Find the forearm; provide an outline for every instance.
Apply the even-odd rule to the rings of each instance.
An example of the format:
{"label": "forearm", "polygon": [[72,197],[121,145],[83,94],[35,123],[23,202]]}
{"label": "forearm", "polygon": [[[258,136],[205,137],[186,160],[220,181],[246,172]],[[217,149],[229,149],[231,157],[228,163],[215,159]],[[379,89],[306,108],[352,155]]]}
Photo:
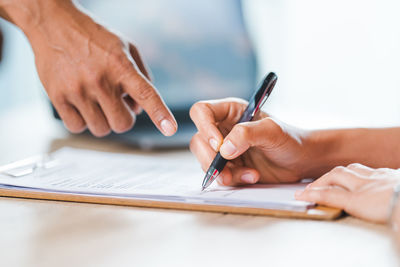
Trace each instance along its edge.
{"label": "forearm", "polygon": [[[0,16],[5,19],[14,24],[20,28],[24,31],[28,31],[32,28],[36,26],[42,20],[46,13],[46,11],[54,7],[58,2],[57,0],[48,0],[50,1],[38,0],[33,1],[27,0],[0,0]],[[71,2],[66,0],[65,2]]]}
{"label": "forearm", "polygon": [[375,168],[391,168],[395,169],[400,168],[400,128],[364,129],[358,129],[328,130],[313,131],[307,139],[308,155],[312,161],[307,174],[311,177],[317,177],[327,172],[336,166],[345,166],[352,163],[360,163]]}
{"label": "forearm", "polygon": [[[44,35],[51,33],[53,35],[57,34],[56,29],[78,19],[75,18],[85,17],[81,11],[77,8],[72,0],[0,0],[0,16],[5,19],[14,24],[22,30],[31,42],[37,37],[43,39]],[[77,28],[79,28],[79,22],[76,22]]]}

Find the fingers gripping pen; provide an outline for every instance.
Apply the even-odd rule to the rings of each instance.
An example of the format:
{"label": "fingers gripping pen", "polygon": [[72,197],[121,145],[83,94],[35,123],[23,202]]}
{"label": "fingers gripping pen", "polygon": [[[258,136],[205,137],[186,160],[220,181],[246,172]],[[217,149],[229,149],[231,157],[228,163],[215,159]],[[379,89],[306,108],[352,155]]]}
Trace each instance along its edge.
{"label": "fingers gripping pen", "polygon": [[[242,116],[238,123],[247,122],[251,121],[266,101],[271,93],[277,81],[277,77],[275,73],[271,72],[264,79],[259,88],[254,94],[249,101],[249,103]],[[224,159],[219,152],[218,152],[205,175],[202,185],[202,190],[206,189],[218,176],[224,168],[228,160]]]}

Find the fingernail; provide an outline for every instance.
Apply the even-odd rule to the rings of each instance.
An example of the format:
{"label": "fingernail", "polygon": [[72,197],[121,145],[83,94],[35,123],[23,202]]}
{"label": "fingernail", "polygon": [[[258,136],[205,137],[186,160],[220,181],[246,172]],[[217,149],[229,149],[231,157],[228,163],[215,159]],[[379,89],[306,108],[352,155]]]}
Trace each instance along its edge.
{"label": "fingernail", "polygon": [[237,148],[232,144],[233,143],[229,140],[226,141],[225,140],[220,149],[220,150],[223,155],[230,156],[234,155],[237,151]]}
{"label": "fingernail", "polygon": [[255,176],[251,173],[244,173],[241,177],[242,182],[249,184],[254,184],[256,181],[256,177],[253,177]]}
{"label": "fingernail", "polygon": [[172,136],[175,132],[176,130],[174,126],[169,120],[166,119],[162,121],[161,124],[160,124],[163,131],[164,135],[168,136]]}
{"label": "fingernail", "polygon": [[297,190],[295,193],[295,198],[297,198],[301,196],[301,194],[305,191],[303,190]]}
{"label": "fingernail", "polygon": [[210,146],[214,149],[213,150],[217,152],[218,150],[218,141],[216,139],[212,138],[209,140],[209,142]]}

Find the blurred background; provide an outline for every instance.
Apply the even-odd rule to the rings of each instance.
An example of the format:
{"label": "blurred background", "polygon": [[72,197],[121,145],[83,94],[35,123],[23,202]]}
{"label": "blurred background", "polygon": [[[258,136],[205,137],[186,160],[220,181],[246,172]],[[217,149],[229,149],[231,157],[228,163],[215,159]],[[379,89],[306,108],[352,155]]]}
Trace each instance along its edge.
{"label": "blurred background", "polygon": [[[104,0],[81,0],[82,5],[90,11],[96,19],[127,36],[135,42],[152,69],[156,85],[168,104],[181,108],[196,100],[235,95],[248,99],[255,85],[269,70],[278,73],[279,80],[272,96],[265,108],[269,113],[288,123],[305,128],[314,128],[400,125],[400,119],[400,9],[399,1],[393,0],[372,1],[364,0],[344,1],[292,0],[194,1],[175,0],[171,1],[117,0],[111,2]],[[4,37],[0,69],[0,113],[9,116],[21,109],[41,110],[38,114],[52,120],[51,112],[34,66],[34,57],[28,42],[19,29],[0,19],[0,29]],[[2,132],[8,125],[1,125]]]}

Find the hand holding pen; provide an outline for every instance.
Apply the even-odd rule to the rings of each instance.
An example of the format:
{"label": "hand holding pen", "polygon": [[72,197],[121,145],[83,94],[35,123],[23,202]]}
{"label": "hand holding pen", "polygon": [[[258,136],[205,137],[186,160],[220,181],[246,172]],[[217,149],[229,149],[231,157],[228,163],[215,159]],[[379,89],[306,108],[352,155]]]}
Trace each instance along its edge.
{"label": "hand holding pen", "polygon": [[314,159],[308,157],[304,152],[309,142],[306,142],[307,132],[284,124],[270,117],[264,111],[258,111],[253,121],[238,123],[248,105],[246,101],[236,98],[227,98],[227,99],[198,102],[192,108],[190,114],[198,130],[191,142],[190,148],[201,164],[203,170],[207,172],[218,151],[224,159],[229,160],[218,178],[219,183],[230,186],[260,183],[295,182],[311,174],[305,166],[313,164]]}
{"label": "hand holding pen", "polygon": [[[259,111],[270,95],[275,85],[277,80],[277,76],[273,73],[269,73],[265,78],[260,87],[254,94],[250,99],[247,108],[244,110],[243,114],[238,122],[238,124],[240,123],[252,121],[257,113]],[[206,189],[218,176],[222,171],[227,163],[227,159],[223,158],[220,152],[218,152],[207,171],[202,184],[202,190]]]}

